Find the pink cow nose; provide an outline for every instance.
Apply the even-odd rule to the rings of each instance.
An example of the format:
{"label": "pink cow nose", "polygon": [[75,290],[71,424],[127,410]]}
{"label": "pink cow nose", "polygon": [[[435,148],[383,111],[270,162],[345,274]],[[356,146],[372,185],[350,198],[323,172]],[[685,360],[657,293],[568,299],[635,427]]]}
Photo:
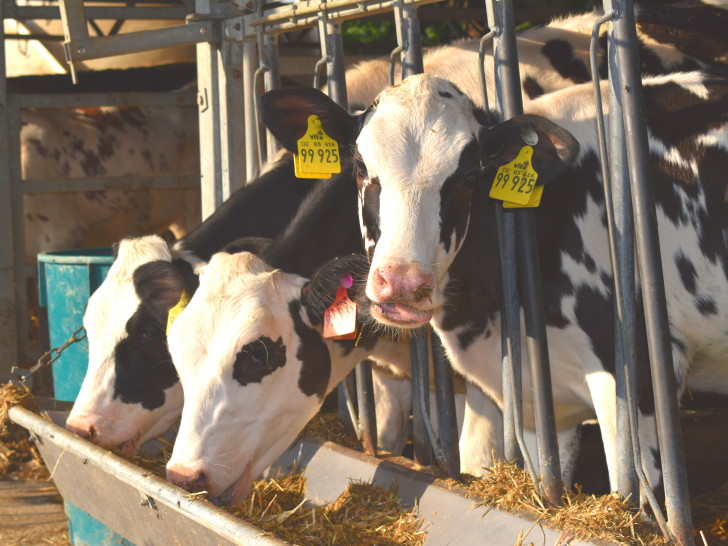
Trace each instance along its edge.
{"label": "pink cow nose", "polygon": [[404,264],[380,267],[374,270],[372,276],[374,294],[378,302],[387,302],[397,300],[401,300],[414,303],[419,303],[431,297],[434,285],[434,278],[432,273],[425,271],[416,264]]}
{"label": "pink cow nose", "polygon": [[168,481],[190,492],[199,492],[208,490],[209,480],[205,472],[201,470],[188,468],[182,465],[174,465],[167,468],[166,472]]}
{"label": "pink cow nose", "polygon": [[98,431],[96,427],[92,422],[86,421],[68,421],[66,424],[66,429],[82,437],[87,439],[92,440],[98,435]]}

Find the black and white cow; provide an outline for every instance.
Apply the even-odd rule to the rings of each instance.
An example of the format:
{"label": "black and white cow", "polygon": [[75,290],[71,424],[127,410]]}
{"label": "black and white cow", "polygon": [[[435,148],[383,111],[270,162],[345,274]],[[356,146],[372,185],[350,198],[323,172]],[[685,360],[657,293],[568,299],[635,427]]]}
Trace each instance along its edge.
{"label": "black and white cow", "polygon": [[[514,159],[524,146],[533,146],[533,166],[546,187],[536,218],[557,427],[566,434],[587,416],[599,418],[612,485],[616,483],[614,354],[612,310],[612,276],[595,135],[595,113],[591,85],[578,86],[526,103],[527,114],[490,128],[479,123],[470,100],[451,82],[427,75],[415,76],[382,93],[365,113],[353,117],[322,96],[309,91],[272,92],[262,98],[262,115],[284,146],[302,129],[296,115],[318,114],[327,133],[353,149],[358,161],[360,222],[371,266],[366,289],[371,317],[391,327],[408,329],[430,321],[440,337],[455,368],[501,403],[499,289],[496,246],[492,221],[494,201],[487,197],[496,169]],[[728,149],[728,75],[695,72],[644,79],[644,94],[676,376],[681,389],[728,393],[728,378],[724,364],[728,321],[728,245],[726,241]],[[640,433],[645,466],[652,484],[661,483],[644,331],[638,336]],[[525,427],[533,429],[531,400],[524,397]],[[524,392],[531,392],[531,374],[524,368]],[[568,466],[573,455],[561,446],[562,461]]]}
{"label": "black and white cow", "polygon": [[165,332],[169,310],[178,302],[183,289],[191,295],[197,287],[197,278],[193,271],[195,266],[208,260],[211,255],[238,237],[254,235],[272,238],[280,232],[295,213],[300,203],[317,181],[296,179],[292,172],[292,157],[288,154],[257,179],[236,192],[203,223],[171,248],[158,235],[120,241],[116,258],[104,282],[91,296],[84,317],[89,343],[89,368],[67,423],[68,429],[106,446],[121,446],[123,451],[132,453],[145,441],[165,431],[179,417],[182,406],[182,391],[168,351]]}

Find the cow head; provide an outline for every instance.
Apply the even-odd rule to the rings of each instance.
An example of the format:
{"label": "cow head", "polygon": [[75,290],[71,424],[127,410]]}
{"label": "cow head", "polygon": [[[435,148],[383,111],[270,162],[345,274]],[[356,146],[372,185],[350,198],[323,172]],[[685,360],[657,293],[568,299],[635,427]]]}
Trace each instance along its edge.
{"label": "cow head", "polygon": [[[343,378],[363,356],[353,349],[354,340],[343,342],[325,341],[322,336],[323,309],[332,303],[342,271],[360,270],[361,281],[349,290],[350,294],[362,289],[368,262],[363,256],[335,260],[314,275],[310,281],[300,276],[275,270],[250,253],[231,254],[217,253],[200,272],[200,287],[185,310],[174,323],[169,334],[170,350],[180,375],[185,401],[180,428],[166,473],[170,481],[192,491],[206,490],[214,501],[222,504],[240,499],[248,491],[251,481],[279,457],[322,404],[325,394]],[[406,361],[407,353],[404,345],[401,359]]]}
{"label": "cow head", "polygon": [[360,115],[350,115],[325,96],[313,90],[278,90],[267,93],[261,98],[261,116],[275,136],[289,149],[295,150],[296,139],[305,133],[307,116],[313,113],[320,117],[325,132],[351,148],[358,161],[359,212],[364,245],[371,262],[366,289],[372,316],[382,323],[401,328],[417,327],[430,320],[433,314],[445,304],[443,292],[448,270],[465,239],[475,192],[488,191],[498,167],[513,160],[524,145],[531,145],[534,150],[532,161],[541,182],[547,182],[561,175],[576,154],[578,146],[569,133],[544,118],[523,115],[493,127],[480,124],[471,101],[450,82],[430,75],[413,76],[381,93],[372,105]]}
{"label": "cow head", "polygon": [[89,341],[89,366],[79,394],[67,422],[67,428],[104,446],[118,446],[126,453],[133,453],[146,441],[166,431],[180,415],[182,407],[182,391],[167,348],[165,332],[169,310],[179,301],[183,289],[193,293],[197,281],[188,263],[181,260],[173,260],[166,243],[156,235],[121,241],[117,256],[104,282],[90,297],[83,321]]}

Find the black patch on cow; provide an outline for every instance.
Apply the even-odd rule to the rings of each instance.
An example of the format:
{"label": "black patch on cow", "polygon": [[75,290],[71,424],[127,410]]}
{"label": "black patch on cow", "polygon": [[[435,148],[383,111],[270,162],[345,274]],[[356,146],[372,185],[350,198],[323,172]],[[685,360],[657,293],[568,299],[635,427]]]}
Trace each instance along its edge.
{"label": "black patch on cow", "polygon": [[140,307],[129,320],[126,325],[127,336],[119,342],[114,351],[115,366],[114,397],[125,403],[131,404],[140,403],[144,409],[152,410],[162,406],[166,400],[164,390],[174,385],[179,379],[167,347],[164,327],[151,316],[144,308]]}
{"label": "black patch on cow", "polygon": [[552,65],[562,77],[576,83],[583,83],[591,80],[590,74],[588,69],[584,62],[574,56],[572,45],[568,41],[557,39],[547,41],[542,48],[542,52],[550,61]]}
{"label": "black patch on cow", "polygon": [[[359,198],[361,201],[361,219],[367,239],[377,242],[381,235],[379,223],[381,186],[377,177],[371,177],[366,185],[360,181],[360,189]],[[368,251],[373,254],[369,256],[371,261],[376,244]]]}
{"label": "black patch on cow", "polygon": [[327,348],[320,333],[305,324],[301,317],[301,303],[293,300],[289,305],[289,312],[293,321],[295,332],[301,342],[295,356],[301,361],[301,370],[298,385],[302,392],[309,396],[316,395],[321,401],[325,395],[331,373],[331,359]]}
{"label": "black patch on cow", "polygon": [[262,379],[285,365],[286,361],[286,347],[280,336],[276,342],[265,336],[261,336],[252,343],[247,344],[237,353],[233,367],[232,377],[243,387],[251,383],[260,383]]}
{"label": "black patch on cow", "polygon": [[695,296],[697,292],[697,288],[696,283],[697,273],[693,264],[681,251],[675,252],[675,263],[678,269],[682,282],[686,289],[691,295]]}
{"label": "black patch on cow", "polygon": [[474,189],[480,175],[472,170],[479,165],[479,146],[477,140],[473,140],[465,146],[460,155],[458,165],[454,173],[446,179],[440,191],[440,241],[449,253],[453,232],[456,237],[456,247],[460,245],[466,233]]}
{"label": "black patch on cow", "polygon": [[587,253],[585,253],[584,256],[584,264],[588,271],[593,274],[596,272],[596,263],[593,257],[591,256]]}
{"label": "black patch on cow", "polygon": [[295,214],[304,198],[319,181],[311,179],[297,179],[294,174],[292,154],[287,154],[267,172],[237,190],[215,210],[212,215],[175,245],[176,249],[185,249],[205,261],[209,261],[211,255],[233,240],[246,236],[276,237],[285,227]]}
{"label": "black patch on cow", "polygon": [[717,307],[714,299],[706,296],[702,296],[695,299],[696,306],[699,312],[704,316],[717,314]]}
{"label": "black patch on cow", "polygon": [[526,94],[529,99],[534,99],[544,94],[545,92],[544,90],[535,78],[529,75],[522,78],[522,87]]}

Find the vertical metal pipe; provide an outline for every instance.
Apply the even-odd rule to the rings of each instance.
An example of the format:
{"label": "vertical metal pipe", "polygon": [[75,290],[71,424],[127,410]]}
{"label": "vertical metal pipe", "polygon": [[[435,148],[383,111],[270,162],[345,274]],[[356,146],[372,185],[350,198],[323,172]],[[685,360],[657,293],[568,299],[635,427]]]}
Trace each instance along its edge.
{"label": "vertical metal pipe", "polygon": [[374,455],[376,454],[377,440],[376,415],[374,409],[375,405],[373,382],[371,364],[370,360],[364,360],[355,367],[356,384],[358,399],[358,417],[359,423],[360,439],[364,448],[367,453]]}
{"label": "vertical metal pipe", "polygon": [[[429,393],[421,393],[421,385],[429,385],[429,350],[426,335],[419,335],[412,338],[411,345],[412,381],[413,435],[414,457],[417,464],[426,465],[432,464],[432,452],[427,431],[427,425],[426,421],[429,417]],[[396,2],[394,8],[395,24],[402,68],[402,79],[424,72],[422,59],[419,26],[415,8],[402,2]],[[424,399],[427,413],[423,415],[421,409],[420,399]]]}
{"label": "vertical metal pipe", "polygon": [[[414,334],[411,343],[412,387],[413,437],[414,459],[417,464],[424,466],[431,465],[433,460],[431,446],[427,431],[427,421],[430,412],[429,401],[430,401],[429,392],[423,392],[429,385],[427,328],[422,328]],[[424,411],[422,411],[422,401],[424,401]]]}
{"label": "vertical metal pipe", "polygon": [[455,405],[452,368],[439,338],[435,332],[430,331],[431,348],[433,363],[433,370],[435,389],[435,397],[437,405],[438,425],[440,447],[445,457],[444,466],[449,477],[458,478],[460,474],[460,455],[459,451],[457,419]]}
{"label": "vertical metal pipe", "polygon": [[89,38],[87,23],[83,5],[83,0],[59,0],[59,5],[62,24],[65,39],[64,46],[66,59],[69,64],[73,83],[77,83],[74,58],[75,54],[75,41],[82,40]]}
{"label": "vertical metal pipe", "polygon": [[[635,335],[635,281],[634,258],[634,231],[631,198],[627,165],[619,77],[616,56],[613,24],[610,22],[608,32],[609,102],[609,195],[605,194],[605,205],[612,204],[612,215],[614,227],[613,248],[615,295],[615,362],[617,445],[617,489],[621,496],[633,502],[639,502],[639,489],[632,445],[627,392],[627,374],[631,378],[636,378]],[[606,0],[604,10],[612,10],[611,1]],[[636,392],[636,386],[632,380],[631,391]],[[625,367],[631,371],[625,375]]]}
{"label": "vertical metal pipe", "polygon": [[614,1],[621,15],[614,23],[614,34],[619,72],[629,170],[631,179],[637,254],[647,331],[654,394],[656,417],[662,463],[668,525],[680,544],[694,544],[686,476],[671,345],[655,207],[650,177],[649,148],[644,116],[644,109],[633,5],[632,0]]}
{"label": "vertical metal pipe", "polygon": [[[515,216],[516,234],[518,245],[518,269],[525,321],[530,368],[533,386],[534,414],[538,445],[539,467],[543,493],[548,502],[555,505],[560,504],[563,487],[560,469],[548,351],[544,321],[537,246],[533,210],[523,209],[510,212]],[[500,35],[494,39],[494,61],[500,80],[499,94],[502,101],[504,119],[523,113],[523,108],[512,5],[509,0],[501,0],[495,3],[494,14],[500,13]]]}
{"label": "vertical metal pipe", "polygon": [[254,179],[259,171],[257,148],[257,140],[256,135],[259,131],[259,124],[256,115],[256,110],[254,102],[257,95],[255,88],[255,74],[257,66],[257,48],[255,39],[250,39],[243,42],[243,88],[246,99],[244,103],[245,147],[246,180],[250,181]]}
{"label": "vertical metal pipe", "polygon": [[[0,25],[0,236],[5,243],[0,246],[0,314],[13,317],[15,321],[11,320],[6,323],[8,327],[0,333],[0,382],[4,383],[10,379],[10,370],[12,363],[18,362],[19,346],[23,346],[23,352],[27,351],[28,339],[18,335],[20,318],[17,312],[18,304],[16,300],[16,285],[25,286],[24,277],[17,277],[18,268],[15,263],[18,253],[15,247],[18,243],[14,231],[14,222],[22,223],[24,214],[16,214],[23,211],[13,208],[13,179],[10,168],[9,143],[11,137],[18,137],[11,133],[9,124],[5,58],[4,28]],[[0,21],[4,21],[4,5],[0,1]],[[20,256],[24,254],[21,237]]]}
{"label": "vertical metal pipe", "polygon": [[[264,86],[266,91],[281,87],[280,68],[278,46],[278,36],[270,34],[265,34],[264,39],[264,51],[263,55],[268,69],[265,73],[264,78]],[[266,129],[266,155],[269,162],[279,149],[279,144],[270,132]]]}

